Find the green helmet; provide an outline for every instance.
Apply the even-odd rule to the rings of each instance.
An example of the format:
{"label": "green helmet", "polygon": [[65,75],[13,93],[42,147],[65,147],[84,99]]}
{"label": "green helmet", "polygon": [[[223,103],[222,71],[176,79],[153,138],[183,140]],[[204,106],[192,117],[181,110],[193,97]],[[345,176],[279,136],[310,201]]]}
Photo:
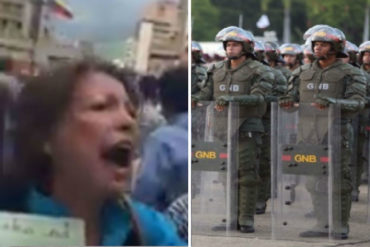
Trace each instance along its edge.
{"label": "green helmet", "polygon": [[343,58],[348,56],[344,53],[344,51],[346,40],[344,33],[338,29],[330,27],[331,26],[326,26],[324,27],[319,28],[314,32],[313,32],[311,36],[310,36],[312,44],[312,48],[314,48],[314,43],[318,41],[331,43],[332,47],[338,58]]}
{"label": "green helmet", "polygon": [[224,49],[226,50],[226,45],[228,41],[242,42],[243,46],[243,50],[245,54],[249,54],[253,55],[254,43],[255,40],[253,34],[250,32],[235,26],[231,26],[226,28],[225,28],[218,32],[215,38],[216,41],[220,41],[223,42]]}

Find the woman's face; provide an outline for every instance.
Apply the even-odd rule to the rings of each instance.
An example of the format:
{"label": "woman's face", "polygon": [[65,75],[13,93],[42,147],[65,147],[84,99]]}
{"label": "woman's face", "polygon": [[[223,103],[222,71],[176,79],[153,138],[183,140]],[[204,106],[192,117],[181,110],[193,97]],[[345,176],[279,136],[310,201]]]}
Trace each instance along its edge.
{"label": "woman's face", "polygon": [[128,185],[133,155],[136,144],[138,131],[137,127],[136,110],[130,101],[126,91],[122,84],[111,76],[101,72],[91,72],[84,76],[78,81],[69,106],[61,122],[57,124],[49,142],[53,164],[54,179],[61,179],[78,190],[89,193],[94,196],[105,197],[112,197],[123,191]]}

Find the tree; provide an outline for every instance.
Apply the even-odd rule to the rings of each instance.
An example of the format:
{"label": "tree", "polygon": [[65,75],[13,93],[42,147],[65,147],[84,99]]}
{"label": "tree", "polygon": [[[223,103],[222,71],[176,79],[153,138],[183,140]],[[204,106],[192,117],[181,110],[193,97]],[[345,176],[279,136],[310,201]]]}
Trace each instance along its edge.
{"label": "tree", "polygon": [[193,30],[194,38],[201,40],[213,40],[217,31],[225,27],[232,25],[238,26],[239,15],[243,13],[243,28],[252,31],[255,35],[259,36],[263,35],[263,30],[256,28],[256,22],[262,14],[266,14],[270,20],[270,25],[267,29],[276,31],[279,40],[283,40],[284,7],[290,7],[290,42],[303,43],[302,34],[310,27],[316,24],[327,24],[340,29],[344,32],[348,40],[357,44],[362,43],[364,31],[370,27],[364,27],[365,13],[366,8],[370,8],[367,4],[370,0],[276,0],[192,0],[193,19]]}
{"label": "tree", "polygon": [[344,32],[346,36],[347,40],[357,44],[361,43],[363,38],[362,34],[364,28],[363,23],[365,16],[365,10],[367,6],[367,0],[358,0],[354,1],[346,0],[329,0],[325,1],[319,0],[306,0],[307,13],[308,19],[308,27],[317,24],[327,24],[334,27],[338,28]]}
{"label": "tree", "polygon": [[192,24],[192,39],[199,41],[209,41],[214,40],[215,36],[219,30],[219,9],[212,4],[210,0],[193,0],[192,3],[192,20],[191,18]]}

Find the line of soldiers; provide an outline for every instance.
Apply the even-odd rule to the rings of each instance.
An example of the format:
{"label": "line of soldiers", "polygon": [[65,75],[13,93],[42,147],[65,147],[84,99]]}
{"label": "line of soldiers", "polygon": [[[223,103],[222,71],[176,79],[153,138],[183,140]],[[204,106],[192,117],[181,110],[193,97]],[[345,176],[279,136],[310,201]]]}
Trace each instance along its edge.
{"label": "line of soldiers", "polygon": [[[363,149],[370,130],[365,127],[369,125],[370,69],[370,41],[365,42],[358,47],[347,41],[342,31],[327,25],[316,25],[305,32],[304,36],[305,44],[301,46],[297,44],[285,44],[279,47],[275,42],[257,42],[252,33],[243,29],[233,26],[222,29],[216,36],[216,41],[223,43],[227,59],[206,67],[201,58],[201,46],[196,42],[192,42],[192,109],[196,107],[198,101],[211,100],[216,102],[216,110],[221,111],[231,102],[240,103],[239,116],[240,126],[238,132],[239,143],[238,154],[239,158],[238,175],[238,231],[246,233],[254,232],[254,215],[265,213],[266,203],[270,197],[270,121],[270,103],[275,102],[287,109],[293,107],[295,103],[311,103],[319,109],[326,109],[331,103],[341,106],[341,131],[342,135],[341,172],[341,194],[341,228],[334,238],[343,239],[348,238],[349,228],[348,221],[350,216],[351,200],[358,201],[360,178],[363,171],[364,156]],[[315,229],[301,233],[300,237],[319,237],[328,229]],[[315,207],[315,192],[312,196],[314,211],[321,210]],[[356,125],[352,124],[354,118],[358,119]],[[358,134],[356,140],[354,136],[355,128]],[[353,148],[356,141],[357,151]],[[356,156],[350,155],[356,151]]]}

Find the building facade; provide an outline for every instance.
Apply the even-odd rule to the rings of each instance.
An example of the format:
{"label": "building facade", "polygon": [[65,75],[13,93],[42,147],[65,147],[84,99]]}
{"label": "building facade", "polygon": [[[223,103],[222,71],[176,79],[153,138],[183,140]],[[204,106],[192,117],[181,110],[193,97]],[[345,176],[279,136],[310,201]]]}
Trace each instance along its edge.
{"label": "building facade", "polygon": [[39,69],[53,65],[59,61],[63,62],[71,59],[80,58],[82,54],[78,46],[67,44],[62,44],[54,39],[53,35],[46,24],[49,19],[49,5],[50,1],[42,0],[0,0],[0,71],[4,71],[13,74],[35,74]]}
{"label": "building facade", "polygon": [[187,41],[186,38],[187,34],[187,4],[183,4],[188,1],[175,1],[163,0],[152,4],[147,7],[144,12],[141,21],[139,22],[137,34],[136,57],[135,68],[138,72],[148,74],[159,75],[166,69],[177,63],[185,49]]}

